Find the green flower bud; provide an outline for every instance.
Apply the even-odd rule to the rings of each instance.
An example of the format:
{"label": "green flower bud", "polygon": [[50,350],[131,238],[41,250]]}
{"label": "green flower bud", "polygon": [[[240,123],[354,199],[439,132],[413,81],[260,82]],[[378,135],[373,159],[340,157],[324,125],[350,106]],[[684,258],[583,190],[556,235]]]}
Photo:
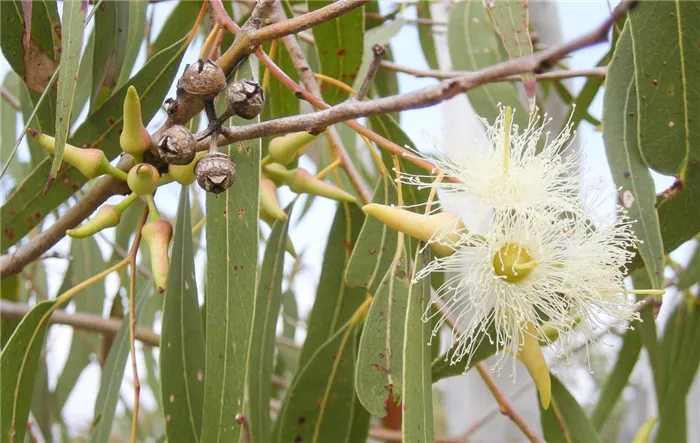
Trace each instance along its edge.
{"label": "green flower bud", "polygon": [[270,141],[268,150],[271,160],[282,165],[287,165],[303,153],[305,149],[316,139],[318,135],[313,135],[307,132],[297,132],[288,134],[275,138]]}
{"label": "green flower bud", "polygon": [[196,179],[194,170],[196,165],[198,161],[206,155],[207,151],[199,151],[195,156],[193,161],[187,165],[169,165],[169,173],[172,178],[179,183],[186,186],[192,184]]}
{"label": "green flower bud", "polygon": [[74,229],[70,229],[66,231],[66,234],[73,238],[79,239],[89,237],[97,233],[98,232],[111,227],[117,226],[120,220],[121,213],[113,205],[103,205],[99,209],[94,217],[82,225]]}
{"label": "green flower bud", "polygon": [[518,356],[529,372],[534,383],[538,390],[541,405],[545,411],[549,407],[551,400],[551,384],[550,373],[545,360],[538,340],[536,336],[537,332],[534,325],[529,321],[525,327],[525,331],[521,332],[520,347]]}
{"label": "green flower bud", "polygon": [[288,170],[283,166],[275,162],[264,167],[265,173],[276,183],[288,185],[293,192],[300,193],[305,193],[325,197],[331,199],[353,203],[356,201],[355,197],[339,188],[323,181],[317,178],[304,169],[298,168],[292,170]]}
{"label": "green flower bud", "polygon": [[[85,149],[76,147],[66,143],[63,154],[63,160],[78,169],[82,174],[91,179],[110,172],[115,168],[111,166],[103,151],[92,148]],[[35,130],[27,130],[43,148],[51,155],[55,155],[55,138],[47,135]]]}
{"label": "green flower bud", "polygon": [[168,247],[173,235],[173,229],[171,224],[167,220],[160,219],[148,221],[142,228],[142,237],[147,244],[150,252],[151,268],[154,280],[157,290],[161,293],[165,291],[167,281],[169,265],[168,254]]}
{"label": "green flower bud", "polygon": [[132,167],[128,174],[127,183],[132,192],[138,195],[150,195],[157,189],[160,178],[158,171],[154,166],[146,163],[142,163]]}
{"label": "green flower bud", "polygon": [[453,213],[443,212],[431,215],[418,214],[401,208],[372,203],[362,207],[364,212],[376,218],[390,228],[425,242],[439,238],[440,242],[431,242],[430,247],[438,256],[450,256],[456,251],[451,245],[457,246],[460,239],[459,232],[465,228],[459,216]]}
{"label": "green flower bud", "polygon": [[287,215],[281,207],[277,198],[277,188],[274,182],[268,179],[260,179],[260,206],[261,218],[268,216],[274,223],[274,220],[279,220],[283,221],[288,219]]}
{"label": "green flower bud", "polygon": [[136,90],[132,85],[128,89],[124,102],[123,115],[123,128],[120,137],[120,144],[123,151],[137,157],[151,147],[152,141],[149,133],[143,125],[141,111],[140,100]]}

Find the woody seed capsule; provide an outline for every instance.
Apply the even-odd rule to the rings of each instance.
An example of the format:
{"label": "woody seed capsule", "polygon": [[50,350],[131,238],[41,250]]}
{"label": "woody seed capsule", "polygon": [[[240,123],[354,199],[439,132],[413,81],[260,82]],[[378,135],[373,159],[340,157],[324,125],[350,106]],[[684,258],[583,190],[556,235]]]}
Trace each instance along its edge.
{"label": "woody seed capsule", "polygon": [[231,158],[227,155],[219,152],[208,152],[195,166],[195,176],[199,185],[206,191],[218,194],[228,189],[235,181],[235,164]]}
{"label": "woody seed capsule", "polygon": [[247,79],[234,82],[228,87],[226,94],[229,111],[230,110],[234,111],[236,115],[249,120],[255,118],[261,111],[264,105],[264,95],[261,86],[254,80]]}
{"label": "woody seed capsule", "polygon": [[187,94],[197,97],[202,100],[212,100],[222,90],[226,87],[226,75],[220,67],[210,60],[199,60],[187,68],[178,83],[178,88]]}
{"label": "woody seed capsule", "polygon": [[163,135],[158,142],[158,150],[161,158],[171,165],[186,165],[192,162],[196,153],[196,141],[192,133],[185,127],[181,125],[174,125],[165,131]]}

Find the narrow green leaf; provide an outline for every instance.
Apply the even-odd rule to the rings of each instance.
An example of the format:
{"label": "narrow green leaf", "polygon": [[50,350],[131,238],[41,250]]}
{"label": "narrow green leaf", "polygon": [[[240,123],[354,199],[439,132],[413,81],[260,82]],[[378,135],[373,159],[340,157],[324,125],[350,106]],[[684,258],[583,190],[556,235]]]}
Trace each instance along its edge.
{"label": "narrow green leaf", "polygon": [[353,80],[352,87],[357,90],[363,82],[367,74],[371,62],[374,57],[372,47],[376,44],[387,44],[394,37],[398,34],[405,24],[405,19],[399,18],[392,21],[371,29],[366,32],[364,38],[364,48],[362,56],[362,61],[359,70]]}
{"label": "narrow green leaf", "polygon": [[602,429],[625,388],[629,382],[629,378],[636,364],[639,357],[642,345],[640,333],[638,329],[631,329],[626,332],[620,349],[618,353],[617,361],[606,381],[603,387],[597,403],[591,415],[591,423],[598,432]]}
{"label": "narrow green leaf", "polygon": [[[431,323],[422,321],[422,316],[430,302],[430,283],[426,278],[410,286],[407,296],[408,302],[403,335],[403,383],[402,408],[403,412],[402,429],[405,441],[420,443],[429,443],[434,441],[433,409],[433,401],[431,371],[431,351],[428,346],[431,334]],[[430,255],[428,251],[421,253],[417,251],[413,261],[411,276],[420,271],[430,260]]]}
{"label": "narrow green leaf", "polygon": [[[655,389],[658,399],[662,392],[663,364],[666,360],[661,354],[666,350],[660,346],[657,334],[656,321],[654,314],[654,307],[651,303],[639,311],[640,321],[631,323],[631,326],[639,330],[641,342],[647,352],[649,359],[649,364],[654,380]],[[634,287],[638,289],[650,288],[651,284],[650,276],[645,269],[639,269],[631,274]],[[637,297],[640,302],[645,297],[641,295]]]}
{"label": "narrow green leaf", "polygon": [[178,40],[184,37],[190,30],[195,22],[202,5],[202,0],[180,0],[167,18],[161,29],[150,50],[155,54],[168,47]]}
{"label": "narrow green leaf", "polygon": [[[101,335],[75,329],[73,333],[70,350],[64,368],[59,377],[54,390],[58,410],[62,410],[84,368],[90,363],[90,357],[95,351],[101,349]],[[106,266],[95,238],[91,237],[85,239],[73,240],[71,246],[71,255],[73,259],[69,266],[63,284],[59,290],[59,294],[64,292],[79,283],[86,280],[104,270]],[[105,297],[105,285],[104,280],[100,280],[74,296],[72,300],[76,312],[93,314],[101,316]]]}
{"label": "narrow green leaf", "polygon": [[[42,436],[47,441],[52,441],[53,434],[52,430],[52,426],[54,422],[55,401],[49,388],[48,381],[48,363],[46,358],[40,358],[38,364],[34,386],[34,391],[32,397],[30,410],[34,420],[40,431]],[[43,351],[45,354],[45,345]]]}
{"label": "narrow green leaf", "polygon": [[639,148],[647,164],[660,173],[674,175],[683,170],[691,159],[700,157],[700,134],[695,116],[700,112],[700,90],[692,85],[700,75],[700,54],[697,43],[700,33],[696,25],[700,19],[700,7],[697,3],[675,0],[666,2],[642,2],[630,15],[626,26],[630,35],[632,51],[628,54],[634,58],[635,88],[633,92],[638,108],[636,114],[640,133]]}
{"label": "narrow green leaf", "polygon": [[[397,401],[402,393],[404,331],[408,301],[411,291],[411,284],[408,269],[409,264],[406,250],[400,241],[399,246],[385,275],[372,301],[361,335],[355,379],[357,395],[364,407],[374,416],[384,416],[387,397],[391,394]],[[398,236],[393,230],[389,235]]]}
{"label": "narrow green leaf", "polygon": [[[436,50],[436,46],[433,33],[433,26],[429,24],[418,24],[418,31],[420,43],[424,56],[428,65],[431,69],[438,70],[440,69]],[[417,15],[419,19],[432,20],[431,7],[431,0],[420,0],[417,4]]]}
{"label": "narrow green leaf", "polygon": [[23,41],[25,28],[24,23],[23,8],[19,0],[14,0],[0,2],[0,14],[4,19],[3,25],[0,29],[0,45],[3,55],[9,63],[10,66],[19,76],[24,77],[25,73],[23,60],[24,56],[24,50]]}
{"label": "narrow green leaf", "polygon": [[205,346],[200,315],[193,315],[199,308],[196,285],[190,214],[189,196],[188,187],[181,187],[171,260],[168,276],[168,283],[164,298],[162,328],[160,343],[160,371],[162,388],[160,393],[165,419],[165,432],[169,441],[198,442],[202,425],[202,406],[203,402]]}
{"label": "narrow green leaf", "polygon": [[[503,61],[500,54],[500,42],[491,27],[484,2],[480,0],[472,0],[455,3],[451,9],[447,28],[449,52],[454,70],[474,71]],[[501,103],[515,108],[514,121],[522,128],[527,127],[528,113],[522,105],[517,88],[513,83],[494,83],[470,90],[467,94],[471,104],[478,115],[492,121],[497,117],[499,110],[497,104]]]}
{"label": "narrow green leaf", "polygon": [[300,442],[319,443],[332,441],[337,443],[350,442],[349,438],[352,432],[352,420],[356,414],[367,414],[355,401],[353,374],[355,363],[355,352],[357,336],[356,322],[350,320],[342,326],[310,356],[305,366],[300,370],[288,392],[276,425],[280,429],[275,441],[280,443],[296,441]]}
{"label": "narrow green leaf", "polygon": [[[82,124],[78,127],[68,143],[83,147],[98,147],[105,151],[108,158],[113,159],[121,152],[119,146],[119,132],[121,128],[123,102],[128,86],[133,84],[139,92],[144,122],[148,122],[160,108],[176,74],[182,57],[187,46],[182,40],[149,60],[140,71]],[[79,189],[88,180],[73,167],[64,167],[59,174],[56,185],[52,187],[46,195],[41,194],[50,169],[51,160],[47,158],[24,179],[7,198],[0,211],[0,217],[3,221],[3,228],[0,237],[3,252],[21,239],[49,213]]]}
{"label": "narrow green leaf", "polygon": [[[295,296],[291,290],[287,290],[282,296],[282,337],[287,339],[290,343],[294,342],[296,335],[296,324],[299,320],[298,308]],[[279,376],[285,378],[292,376],[296,373],[297,367],[295,364],[290,364],[290,360],[294,361],[284,354],[285,346],[278,346],[278,350],[275,369],[274,373]]]}
{"label": "narrow green leaf", "polygon": [[[432,372],[432,381],[434,383],[442,379],[463,374],[468,369],[496,353],[496,345],[488,340],[482,340],[480,344],[471,355],[464,355],[457,363],[452,363],[452,351],[448,350],[445,354],[440,356],[433,361],[431,366]],[[485,334],[493,336],[495,329],[493,322],[491,322]],[[466,366],[468,361],[470,364],[469,368]]]}
{"label": "narrow green leaf", "polygon": [[55,134],[56,141],[54,157],[49,178],[49,184],[56,178],[63,159],[63,154],[70,127],[71,115],[78,79],[78,72],[83,39],[87,1],[66,1],[63,5],[62,39],[63,43],[59,68],[60,68],[58,81],[56,107]]}
{"label": "narrow green leaf", "polygon": [[[130,351],[129,322],[128,314],[122,322],[104,366],[101,377],[100,386],[95,404],[93,422],[89,442],[94,443],[108,443],[113,432],[113,424],[126,364]],[[141,285],[135,296],[135,315],[138,320],[145,302],[153,292],[153,285]]]}
{"label": "narrow green leaf", "polygon": [[[20,274],[15,274],[0,280],[0,299],[12,302],[19,302],[21,287]],[[18,320],[0,317],[0,348],[4,349],[7,342],[13,333],[20,321]]]}
{"label": "narrow green leaf", "polygon": [[693,255],[685,269],[678,275],[678,283],[676,286],[679,291],[683,291],[689,289],[693,285],[700,281],[700,247],[696,247]]}
{"label": "narrow green leaf", "polygon": [[637,114],[638,104],[634,96],[635,86],[633,51],[631,33],[627,24],[619,39],[607,76],[603,112],[605,149],[615,183],[620,189],[621,202],[627,210],[630,218],[638,221],[631,226],[636,235],[641,241],[637,247],[649,273],[654,288],[660,288],[663,280],[664,252],[658,218],[655,206],[655,189],[653,180],[649,171],[639,152],[639,138]]}
{"label": "narrow green leaf", "polygon": [[33,307],[24,317],[0,354],[0,382],[4,388],[0,391],[0,443],[23,442],[24,438],[36,374],[47,328],[47,322],[40,324],[41,319],[54,306],[54,300],[42,302]]}
{"label": "narrow green leaf", "polygon": [[[357,75],[362,62],[364,34],[364,6],[348,12],[340,17],[321,24],[312,28],[313,35],[316,43],[316,50],[321,67],[321,73],[351,86]],[[339,103],[348,97],[348,93],[334,86],[323,84],[321,88],[325,101],[331,105]],[[309,11],[319,9],[332,3],[332,0],[307,1]]]}
{"label": "narrow green leaf", "polygon": [[[375,294],[393,259],[397,243],[396,233],[374,217],[366,217],[365,221],[349,261],[345,277],[346,282],[350,287],[361,286],[369,290],[370,294]],[[397,204],[397,190],[392,179],[385,176],[381,176],[376,186],[372,202],[385,205]]]}
{"label": "narrow green leaf", "polygon": [[540,404],[540,418],[545,440],[549,443],[561,442],[572,443],[602,443],[600,437],[579,404],[557,377],[551,374],[552,394],[551,405],[547,410],[543,410]]}
{"label": "narrow green leaf", "polygon": [[[224,193],[217,196],[207,194],[207,246],[206,349],[205,389],[201,440],[205,442],[236,442],[240,440],[243,427],[236,420],[236,414],[243,413],[245,380],[247,375],[250,337],[256,292],[258,253],[258,221],[260,165],[260,139],[229,146],[221,151],[232,157],[236,164],[236,175],[241,178]],[[236,71],[237,78],[252,78],[251,66],[247,63]],[[234,124],[244,124],[252,122],[236,118]]]}
{"label": "narrow green leaf", "polygon": [[95,51],[95,33],[93,28],[93,30],[88,37],[86,46],[82,57],[80,61],[80,66],[78,72],[78,76],[81,86],[76,89],[72,112],[71,115],[70,124],[73,126],[80,115],[82,110],[88,101],[91,95],[91,90],[87,87],[84,86],[92,83],[92,67]]}
{"label": "narrow green leaf", "polygon": [[[276,327],[281,304],[285,249],[289,219],[275,222],[267,243],[259,277],[258,288],[253,319],[249,361],[254,370],[250,372],[248,382],[248,394],[250,425],[250,435],[253,441],[270,441],[271,428],[270,417],[271,379],[273,371],[273,361],[276,339]],[[286,211],[289,218],[293,206],[293,202]]]}
{"label": "narrow green leaf", "polygon": [[659,413],[659,426],[656,438],[657,442],[666,442],[687,441],[688,418],[687,397],[700,365],[700,348],[697,344],[700,340],[700,308],[695,297],[689,296],[681,300],[673,315],[669,320],[669,326],[673,322],[675,331],[663,340],[662,348],[671,350],[668,366],[663,379],[665,388],[662,392]]}
{"label": "narrow green leaf", "polygon": [[128,2],[128,32],[126,45],[123,59],[120,64],[118,59],[116,66],[120,68],[120,72],[117,81],[115,89],[122,87],[130,78],[130,74],[145,38],[147,2]]}
{"label": "narrow green leaf", "polygon": [[[28,166],[20,162],[16,155],[12,160],[8,159],[15,146],[18,135],[17,132],[17,118],[21,113],[21,103],[17,103],[20,107],[19,111],[11,104],[9,100],[4,99],[0,101],[0,127],[2,127],[0,134],[0,163],[3,170],[9,161],[11,161],[6,172],[16,181],[20,180],[28,171]],[[20,87],[25,87],[21,84],[21,79],[13,72],[8,72],[3,81],[2,87],[13,97],[19,101],[20,95]]]}
{"label": "narrow green leaf", "polygon": [[[365,300],[366,292],[362,287],[348,288],[344,281],[344,272],[351,254],[350,246],[355,244],[364,219],[364,214],[357,206],[339,203],[328,239],[315,300],[307,325],[307,335],[299,360],[300,369],[295,376],[293,387],[288,391],[273,432],[273,441],[281,443],[291,441],[298,435],[306,436],[303,441],[310,442],[315,434],[318,442],[333,441],[342,442],[347,440],[352,424],[363,418],[355,414],[368,414],[362,407],[357,408],[354,392],[355,351],[358,331],[348,329],[348,321]],[[331,398],[325,403],[316,404],[317,400],[322,402],[329,394]],[[311,383],[316,394],[309,398]],[[334,378],[330,378],[333,371],[339,374]],[[344,336],[345,344],[340,348]],[[345,332],[353,332],[346,336]]]}
{"label": "narrow green leaf", "polygon": [[[511,59],[533,54],[533,47],[529,31],[529,6],[527,0],[517,0],[504,2],[491,2],[485,3],[488,15],[495,30],[498,34],[505,49]],[[535,107],[536,82],[534,72],[521,72],[521,79],[525,89],[530,111],[534,111]]]}

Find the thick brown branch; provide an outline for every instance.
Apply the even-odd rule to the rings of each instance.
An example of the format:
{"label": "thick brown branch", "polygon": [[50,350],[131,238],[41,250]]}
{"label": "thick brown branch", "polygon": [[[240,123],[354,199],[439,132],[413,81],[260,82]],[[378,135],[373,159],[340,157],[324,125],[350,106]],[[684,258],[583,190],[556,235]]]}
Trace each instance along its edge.
{"label": "thick brown branch", "polygon": [[[0,257],[0,279],[19,272],[28,264],[39,257],[64,237],[67,230],[74,228],[89,216],[105,201],[111,196],[125,194],[129,191],[127,184],[119,179],[109,176],[105,176],[83,197],[74,205],[69,208],[56,222],[30,239],[27,243],[18,247],[14,252]],[[117,166],[127,172],[134,164],[133,157],[124,155]]]}

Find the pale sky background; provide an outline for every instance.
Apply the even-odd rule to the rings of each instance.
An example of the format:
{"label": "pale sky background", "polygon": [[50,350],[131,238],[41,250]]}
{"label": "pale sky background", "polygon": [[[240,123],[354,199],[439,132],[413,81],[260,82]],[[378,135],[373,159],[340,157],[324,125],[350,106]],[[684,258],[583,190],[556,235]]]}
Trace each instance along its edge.
{"label": "pale sky background", "polygon": [[[303,251],[307,268],[295,280],[294,289],[302,317],[308,314],[313,302],[327,236],[335,210],[335,203],[318,197],[312,208],[313,213],[292,229],[292,239],[298,252]],[[606,1],[560,1],[558,7],[563,39],[569,40],[593,28],[608,14],[611,6]],[[93,408],[99,382],[100,371],[97,363],[93,362],[82,374],[78,386],[69,399],[64,414],[67,424],[74,429],[86,429],[93,417]],[[596,180],[601,177],[610,188],[614,189],[606,159],[601,134],[586,122],[582,122],[577,133],[584,152],[583,168],[588,178]],[[443,128],[443,112],[441,106],[426,109],[402,112],[402,126],[419,149],[431,135],[439,139]],[[406,25],[392,41],[395,62],[411,68],[428,69],[419,46],[416,26]],[[50,329],[49,344],[50,386],[54,386],[70,346],[71,328],[64,326],[55,326]],[[566,61],[571,68],[591,68],[607,50],[607,45],[603,44],[577,52]],[[156,200],[160,211],[174,217],[180,185],[171,184],[158,193]],[[66,260],[46,260],[49,279],[49,293],[55,297],[67,264]],[[399,73],[400,92],[406,92],[438,82],[432,79],[420,79]],[[131,402],[132,395],[130,366],[127,367],[121,393]],[[589,110],[592,115],[600,120],[602,112],[602,90]],[[201,40],[186,52],[184,61],[189,62],[197,58]],[[142,400],[145,407],[153,407],[154,400],[148,389],[142,389]],[[657,188],[662,191],[673,182],[672,178],[657,176]],[[155,130],[164,121],[164,113],[160,112],[148,126]],[[153,36],[157,34],[166,16],[164,12],[155,19]],[[573,79],[572,93],[576,95],[586,79]],[[0,67],[0,77],[4,78],[10,67],[3,57]],[[64,239],[55,249],[65,253],[69,252],[69,241]],[[299,164],[313,172],[315,168],[306,158]],[[415,9],[408,7],[405,12],[405,18],[415,18]],[[197,269],[199,287],[201,292],[203,265]],[[107,278],[107,288],[114,287],[117,278],[113,276]],[[141,66],[146,58],[143,49],[135,66]],[[164,9],[175,6],[175,1],[158,4]],[[282,191],[282,199],[288,201],[293,194]],[[197,262],[202,263],[205,254],[200,251]],[[382,4],[384,10],[391,9],[389,1]],[[26,153],[21,151],[18,158],[26,160]],[[1,193],[3,200],[8,190],[5,186]],[[144,362],[139,362],[142,370],[145,378]],[[103,253],[107,255],[108,247],[103,244]],[[682,260],[687,254],[681,252],[678,256]],[[110,302],[105,304],[105,311],[109,309]],[[108,232],[108,236],[113,239],[113,232]],[[287,268],[292,263],[288,259]]]}

